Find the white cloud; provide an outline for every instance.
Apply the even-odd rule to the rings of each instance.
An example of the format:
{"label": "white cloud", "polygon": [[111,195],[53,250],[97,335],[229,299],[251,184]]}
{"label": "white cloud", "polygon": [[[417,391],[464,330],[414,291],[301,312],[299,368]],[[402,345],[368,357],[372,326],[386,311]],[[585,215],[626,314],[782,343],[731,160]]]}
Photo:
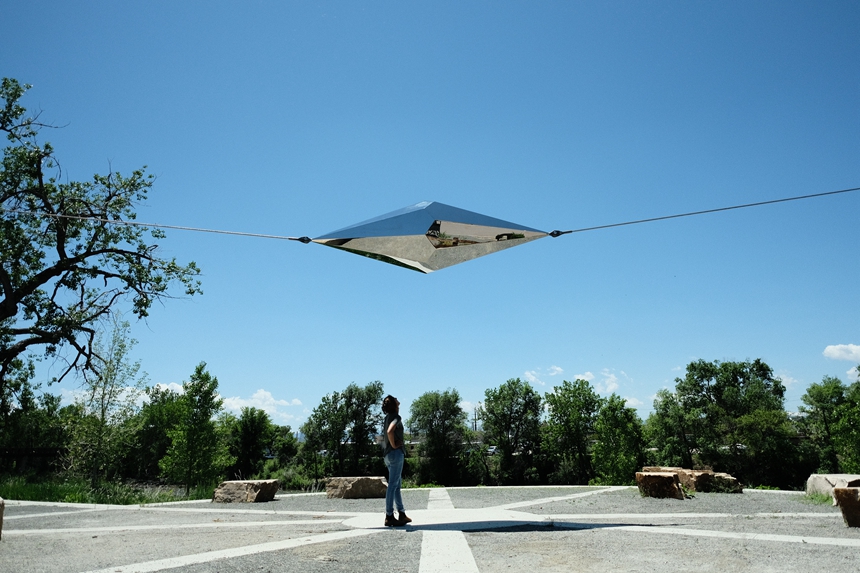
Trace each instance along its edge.
{"label": "white cloud", "polygon": [[563,369],[557,366],[551,366],[548,375],[551,376],[555,376],[563,373]]}
{"label": "white cloud", "polygon": [[634,397],[626,397],[625,400],[626,406],[633,408],[638,408],[644,405],[644,403],[640,400]]}
{"label": "white cloud", "polygon": [[603,369],[601,372],[602,379],[594,384],[595,390],[601,394],[611,394],[619,388],[618,378],[614,373],[608,369]]}
{"label": "white cloud", "polygon": [[179,394],[183,394],[184,390],[182,385],[174,382],[167,384],[159,383],[155,385],[162,390],[168,390]]}
{"label": "white cloud", "polygon": [[463,400],[459,403],[460,408],[464,411],[467,412],[472,412],[475,410],[476,406],[475,404],[469,401]]}
{"label": "white cloud", "polygon": [[846,372],[850,379],[852,377],[860,381],[860,370],[858,370],[858,367],[855,367]]}
{"label": "white cloud", "polygon": [[839,345],[829,345],[824,349],[823,354],[825,357],[836,360],[848,360],[860,362],[860,345],[850,344],[843,344]]}
{"label": "white cloud", "polygon": [[789,388],[797,385],[800,383],[798,380],[787,374],[778,374],[778,376],[782,382],[785,387]]}
{"label": "white cloud", "polygon": [[288,400],[280,399],[275,399],[273,395],[268,390],[258,389],[250,398],[234,397],[223,398],[223,404],[225,409],[238,414],[243,407],[253,407],[266,412],[271,417],[274,422],[282,424],[297,420],[296,416],[283,410],[283,408],[302,405],[301,401],[297,399]]}
{"label": "white cloud", "polygon": [[577,380],[584,380],[588,382],[591,382],[595,377],[593,373],[589,371],[586,372],[581,374],[574,375],[574,379]]}
{"label": "white cloud", "polygon": [[529,383],[534,384],[538,384],[543,386],[546,384],[538,378],[538,371],[532,370],[534,371],[526,371],[523,376]]}
{"label": "white cloud", "polygon": [[670,370],[674,372],[683,370],[683,367],[681,366],[678,366],[674,367]]}

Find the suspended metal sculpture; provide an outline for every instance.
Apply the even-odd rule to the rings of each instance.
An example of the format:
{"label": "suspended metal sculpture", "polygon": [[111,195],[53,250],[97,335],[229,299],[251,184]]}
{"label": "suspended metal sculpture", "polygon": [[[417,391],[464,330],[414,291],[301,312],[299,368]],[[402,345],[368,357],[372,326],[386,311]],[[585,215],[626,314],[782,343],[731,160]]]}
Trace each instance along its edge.
{"label": "suspended metal sculpture", "polygon": [[547,232],[436,202],[423,202],[311,239],[307,240],[424,273],[428,273],[548,236]]}

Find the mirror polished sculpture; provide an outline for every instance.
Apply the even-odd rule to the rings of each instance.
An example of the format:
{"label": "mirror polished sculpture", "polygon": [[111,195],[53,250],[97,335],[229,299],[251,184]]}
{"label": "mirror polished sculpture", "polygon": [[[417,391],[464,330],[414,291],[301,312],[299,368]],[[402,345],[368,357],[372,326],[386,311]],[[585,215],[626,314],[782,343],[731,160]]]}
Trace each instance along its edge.
{"label": "mirror polished sculpture", "polygon": [[424,202],[332,232],[311,241],[424,273],[428,273],[548,236],[546,232],[436,202]]}

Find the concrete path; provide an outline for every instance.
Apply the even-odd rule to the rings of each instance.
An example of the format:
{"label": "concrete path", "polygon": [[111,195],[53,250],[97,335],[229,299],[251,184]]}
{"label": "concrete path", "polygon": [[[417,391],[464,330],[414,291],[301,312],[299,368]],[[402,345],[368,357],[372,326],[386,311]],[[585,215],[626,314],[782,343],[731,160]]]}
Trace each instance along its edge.
{"label": "concrete path", "polygon": [[661,571],[857,571],[860,560],[860,530],[846,528],[836,507],[805,503],[803,496],[748,491],[743,494],[699,494],[691,501],[642,499],[634,488],[561,486],[521,488],[445,488],[404,491],[404,501],[413,523],[400,529],[383,527],[383,500],[327,500],[323,494],[282,495],[269,504],[228,505],[200,502],[138,506],[101,506],[7,501],[0,553],[0,571],[47,573],[240,572],[390,571],[462,573],[512,571],[644,571],[659,567]]}

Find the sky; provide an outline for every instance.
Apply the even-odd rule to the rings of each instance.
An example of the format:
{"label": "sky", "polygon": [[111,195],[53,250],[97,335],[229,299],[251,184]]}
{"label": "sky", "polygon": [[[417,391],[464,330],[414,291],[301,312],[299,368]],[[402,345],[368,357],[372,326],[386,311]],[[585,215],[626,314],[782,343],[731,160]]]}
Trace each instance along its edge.
{"label": "sky", "polygon": [[[489,2],[218,2],[9,1],[3,4],[0,74],[33,85],[23,103],[59,128],[42,132],[57,152],[64,180],[85,180],[111,169],[125,174],[144,165],[158,178],[138,221],[286,236],[316,236],[423,201],[436,201],[547,231],[580,228],[860,186],[860,8],[857,2]],[[616,392],[647,417],[657,390],[673,387],[689,362],[765,360],[787,386],[786,409],[796,411],[807,386],[829,375],[853,382],[860,355],[858,224],[860,192],[548,238],[426,275],[314,244],[169,230],[161,254],[201,266],[204,295],[165,301],[132,327],[136,358],[152,384],[182,384],[202,360],[218,381],[227,408],[264,407],[276,423],[298,427],[327,393],[378,380],[406,406],[426,391],[457,389],[468,411],[507,379],[522,378],[544,394],[565,380],[585,378],[604,396]],[[72,396],[77,385],[69,380],[47,390]],[[40,380],[57,374],[59,365],[40,363]]]}

